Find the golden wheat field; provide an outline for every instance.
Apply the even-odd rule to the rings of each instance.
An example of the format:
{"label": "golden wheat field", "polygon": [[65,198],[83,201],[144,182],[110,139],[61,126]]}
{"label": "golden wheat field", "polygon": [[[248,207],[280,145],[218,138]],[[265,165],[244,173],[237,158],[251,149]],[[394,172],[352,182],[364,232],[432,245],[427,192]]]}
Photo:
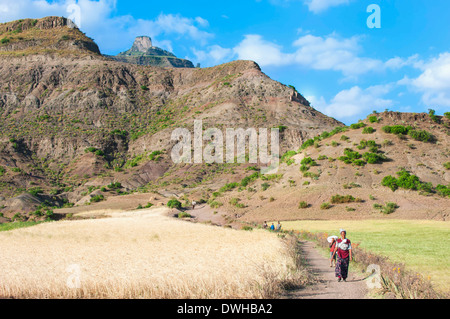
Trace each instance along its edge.
{"label": "golden wheat field", "polygon": [[111,214],[109,218],[53,222],[0,233],[1,252],[0,267],[0,297],[31,298],[251,298],[266,297],[272,281],[285,279],[290,276],[295,266],[284,242],[274,234],[259,230],[241,231],[186,222],[165,216],[166,208],[153,209]]}

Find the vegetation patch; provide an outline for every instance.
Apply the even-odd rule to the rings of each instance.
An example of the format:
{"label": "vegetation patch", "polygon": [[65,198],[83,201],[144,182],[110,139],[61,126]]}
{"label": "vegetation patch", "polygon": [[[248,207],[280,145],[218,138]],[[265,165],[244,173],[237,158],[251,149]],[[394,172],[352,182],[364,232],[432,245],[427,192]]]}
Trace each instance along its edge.
{"label": "vegetation patch", "polygon": [[181,209],[182,205],[181,202],[175,199],[172,199],[168,201],[167,206],[170,208],[175,209],[173,208],[177,209]]}
{"label": "vegetation patch", "polygon": [[398,178],[394,177],[390,175],[384,177],[381,184],[384,186],[389,187],[393,192],[400,188],[404,189],[417,190],[421,190],[428,193],[432,192],[432,187],[431,183],[427,183],[421,182],[419,178],[415,175],[411,174],[407,171],[403,169],[401,171],[397,172]]}
{"label": "vegetation patch", "polygon": [[325,131],[319,136],[314,137],[313,139],[309,139],[304,142],[300,148],[299,151],[303,150],[309,147],[314,145],[315,143],[327,138],[331,137],[339,133],[347,131],[349,129],[346,127],[337,127],[330,132]]}
{"label": "vegetation patch", "polygon": [[358,198],[356,198],[351,195],[340,195],[338,194],[331,197],[331,203],[336,204],[348,203],[357,202],[362,202],[362,200]]}
{"label": "vegetation patch", "polygon": [[434,136],[430,133],[428,131],[422,130],[417,130],[410,126],[396,125],[392,125],[394,126],[385,126],[381,129],[386,133],[395,134],[399,136],[409,135],[412,138],[418,141],[427,142],[433,142],[436,140]]}
{"label": "vegetation patch", "polygon": [[373,127],[367,126],[369,127],[364,127],[363,131],[361,132],[364,134],[371,134],[375,132],[375,129]]}
{"label": "vegetation patch", "polygon": [[301,201],[299,204],[298,208],[303,209],[308,208],[309,206],[309,204],[305,201]]}
{"label": "vegetation patch", "polygon": [[394,213],[397,208],[399,208],[399,206],[395,203],[391,202],[387,202],[384,206],[379,204],[375,204],[374,203],[373,208],[378,209],[384,214],[390,214]]}

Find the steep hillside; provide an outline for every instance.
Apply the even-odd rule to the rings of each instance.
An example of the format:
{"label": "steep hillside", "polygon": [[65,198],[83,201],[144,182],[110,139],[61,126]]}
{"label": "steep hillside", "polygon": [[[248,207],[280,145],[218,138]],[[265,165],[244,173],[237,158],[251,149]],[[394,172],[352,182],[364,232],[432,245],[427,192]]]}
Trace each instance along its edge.
{"label": "steep hillside", "polygon": [[[169,155],[171,147],[176,142],[170,140],[172,129],[179,127],[193,128],[193,119],[202,119],[204,127],[262,128],[282,127],[281,150],[297,148],[307,139],[343,124],[318,112],[295,90],[271,79],[264,74],[256,63],[249,61],[237,61],[205,69],[170,69],[116,62],[100,55],[97,45],[75,28],[70,28],[64,18],[51,17],[38,20],[22,20],[0,25],[0,37],[7,39],[0,46],[0,165],[0,206],[8,218],[19,212],[52,206],[71,205],[97,201],[112,195],[145,188],[160,178],[174,177],[168,183],[179,183],[179,174],[190,174],[183,178],[185,188],[202,183],[204,178],[219,175],[231,165],[188,165],[174,166]],[[114,182],[110,188],[100,188]],[[26,198],[17,196],[26,193]]]}
{"label": "steep hillside", "polygon": [[[230,222],[261,222],[265,220],[394,218],[450,220],[450,119],[443,117],[431,117],[427,114],[386,112],[370,115],[367,119],[343,130],[335,130],[333,135],[327,132],[306,143],[298,150],[289,152],[283,157],[284,161],[277,173],[272,175],[260,176],[257,171],[249,171],[244,175],[234,176],[222,182],[223,190],[215,193],[198,191],[194,196],[207,198],[212,210],[216,210]],[[385,204],[393,203],[391,208]]]}

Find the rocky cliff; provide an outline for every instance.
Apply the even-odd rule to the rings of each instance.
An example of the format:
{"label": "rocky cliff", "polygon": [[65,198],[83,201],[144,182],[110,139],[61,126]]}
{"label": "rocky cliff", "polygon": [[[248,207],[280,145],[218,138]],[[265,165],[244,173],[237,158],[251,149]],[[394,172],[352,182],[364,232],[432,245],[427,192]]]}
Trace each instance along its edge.
{"label": "rocky cliff", "polygon": [[121,62],[152,66],[182,68],[193,68],[194,66],[191,61],[183,59],[177,58],[173,53],[154,46],[152,44],[151,38],[147,36],[141,36],[136,38],[132,47],[132,48],[115,56],[108,56],[112,59]]}

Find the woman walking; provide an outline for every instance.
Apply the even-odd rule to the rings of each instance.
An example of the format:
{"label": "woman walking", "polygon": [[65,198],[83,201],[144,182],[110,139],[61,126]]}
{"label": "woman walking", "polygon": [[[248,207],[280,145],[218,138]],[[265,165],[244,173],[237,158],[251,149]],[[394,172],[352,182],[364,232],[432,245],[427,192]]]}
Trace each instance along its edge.
{"label": "woman walking", "polygon": [[340,231],[341,238],[337,239],[335,248],[332,258],[331,256],[330,264],[333,259],[335,254],[337,253],[337,260],[336,264],[335,273],[336,277],[338,277],[338,282],[342,281],[340,280],[346,281],[348,275],[348,271],[349,263],[352,259],[352,251],[350,239],[346,238],[346,230],[342,229]]}

